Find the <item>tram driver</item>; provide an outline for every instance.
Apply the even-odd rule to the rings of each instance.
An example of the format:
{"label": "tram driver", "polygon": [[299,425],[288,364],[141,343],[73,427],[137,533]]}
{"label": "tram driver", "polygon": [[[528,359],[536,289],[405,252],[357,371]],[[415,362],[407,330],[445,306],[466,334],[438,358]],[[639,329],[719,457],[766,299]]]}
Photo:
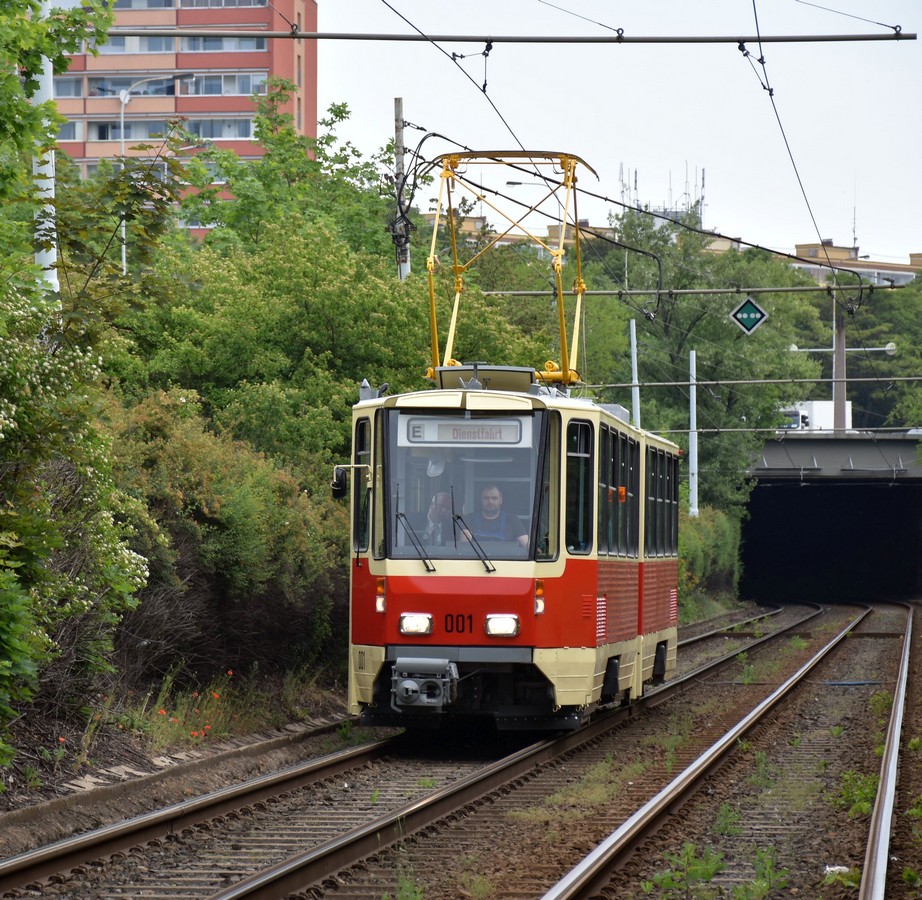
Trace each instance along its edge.
{"label": "tram driver", "polygon": [[503,508],[503,495],[498,485],[489,483],[480,493],[481,509],[470,518],[470,531],[462,530],[462,538],[469,541],[472,533],[477,542],[492,541],[516,541],[522,548],[527,548],[529,540],[528,534],[516,516],[508,514]]}

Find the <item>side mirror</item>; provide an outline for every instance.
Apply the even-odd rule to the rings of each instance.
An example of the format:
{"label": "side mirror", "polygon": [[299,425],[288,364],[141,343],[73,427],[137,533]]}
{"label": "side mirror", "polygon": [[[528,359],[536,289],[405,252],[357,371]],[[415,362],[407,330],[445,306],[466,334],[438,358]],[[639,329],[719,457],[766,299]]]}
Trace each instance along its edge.
{"label": "side mirror", "polygon": [[348,489],[347,470],[341,466],[334,467],[333,478],[330,484],[333,499],[341,499],[347,495]]}

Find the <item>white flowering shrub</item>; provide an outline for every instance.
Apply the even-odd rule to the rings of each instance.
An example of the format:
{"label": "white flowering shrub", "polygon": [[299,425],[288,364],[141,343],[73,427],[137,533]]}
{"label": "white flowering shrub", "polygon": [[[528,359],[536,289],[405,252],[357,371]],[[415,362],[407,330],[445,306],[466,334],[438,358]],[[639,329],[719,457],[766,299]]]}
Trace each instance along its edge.
{"label": "white flowering shrub", "polygon": [[[30,290],[7,285],[0,287],[0,729],[15,715],[15,705],[37,695],[80,706],[81,694],[107,666],[114,630],[123,612],[132,606],[146,578],[146,561],[129,549],[130,523],[138,514],[135,503],[118,489],[112,475],[108,441],[97,422],[101,399],[99,357],[81,344],[79,329],[62,330],[56,303]],[[0,738],[0,764],[5,748]]]}

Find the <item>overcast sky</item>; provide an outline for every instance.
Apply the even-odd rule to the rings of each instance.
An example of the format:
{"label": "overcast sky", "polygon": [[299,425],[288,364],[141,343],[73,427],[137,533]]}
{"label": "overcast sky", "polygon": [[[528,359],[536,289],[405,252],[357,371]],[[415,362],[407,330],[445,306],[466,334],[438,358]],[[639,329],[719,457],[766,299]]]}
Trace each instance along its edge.
{"label": "overcast sky", "polygon": [[[747,44],[748,61],[734,44],[495,44],[485,59],[484,45],[458,42],[422,43],[319,41],[319,105],[321,113],[333,102],[347,102],[352,118],[338,131],[368,156],[394,135],[394,98],[403,98],[404,119],[426,131],[406,130],[406,145],[413,148],[428,130],[478,150],[518,149],[565,151],[580,156],[600,174],[583,186],[620,201],[623,181],[642,204],[665,206],[704,194],[704,227],[774,249],[793,251],[794,244],[828,238],[879,260],[909,263],[909,253],[922,251],[922,40],[906,41],[763,44],[764,71],[758,44]],[[823,0],[821,6],[791,0],[398,0],[319,0],[319,32],[418,34],[458,35],[609,36],[620,27],[627,36],[892,34],[896,25],[906,34],[922,32],[922,4],[917,0]],[[611,204],[580,204],[579,214],[596,225],[605,224]],[[427,158],[455,147],[429,140],[423,149]]]}

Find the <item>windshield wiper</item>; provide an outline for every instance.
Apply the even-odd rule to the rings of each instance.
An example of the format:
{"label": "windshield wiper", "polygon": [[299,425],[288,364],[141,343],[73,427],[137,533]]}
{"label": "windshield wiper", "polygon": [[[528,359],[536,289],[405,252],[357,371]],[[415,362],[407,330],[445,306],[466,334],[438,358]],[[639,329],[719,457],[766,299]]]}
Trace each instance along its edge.
{"label": "windshield wiper", "polygon": [[475,537],[472,531],[466,524],[460,514],[454,514],[453,517],[454,522],[460,522],[462,528],[475,552],[480,559],[488,573],[496,571],[495,566],[489,558]]}
{"label": "windshield wiper", "polygon": [[410,522],[405,513],[398,511],[396,514],[396,520],[402,524],[421,561],[423,562],[427,572],[432,572],[436,571],[436,567],[427,554],[423,545],[419,537]]}

